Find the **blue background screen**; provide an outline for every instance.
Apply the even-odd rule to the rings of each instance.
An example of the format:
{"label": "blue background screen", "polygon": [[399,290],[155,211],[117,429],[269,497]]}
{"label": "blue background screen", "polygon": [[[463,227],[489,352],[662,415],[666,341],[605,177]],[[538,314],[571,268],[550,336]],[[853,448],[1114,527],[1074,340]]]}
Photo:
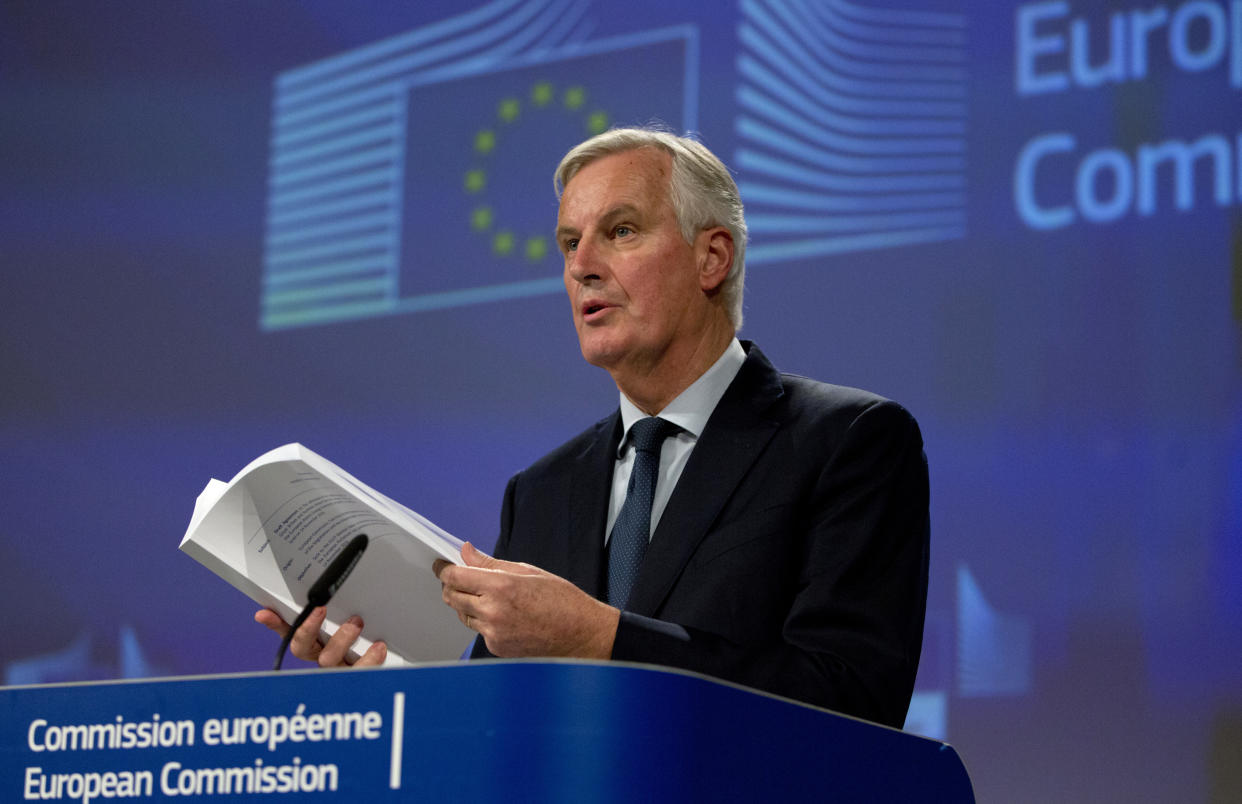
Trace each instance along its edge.
{"label": "blue background screen", "polygon": [[617,405],[611,379],[581,360],[560,281],[551,172],[566,147],[612,125],[659,121],[695,132],[734,169],[751,222],[744,335],[784,370],[877,391],[908,406],[923,428],[932,484],[932,571],[925,648],[908,730],[951,740],[964,755],[981,801],[1224,800],[1242,791],[1242,365],[1242,217],[1242,10],[1237,3],[748,0],[701,9],[639,0],[495,0],[483,3],[77,3],[48,0],[0,6],[0,378],[0,599],[7,617],[0,666],[6,684],[259,670],[269,666],[275,637],[250,621],[254,605],[176,549],[200,489],[276,445],[297,440],[460,537],[492,546],[505,479]]}

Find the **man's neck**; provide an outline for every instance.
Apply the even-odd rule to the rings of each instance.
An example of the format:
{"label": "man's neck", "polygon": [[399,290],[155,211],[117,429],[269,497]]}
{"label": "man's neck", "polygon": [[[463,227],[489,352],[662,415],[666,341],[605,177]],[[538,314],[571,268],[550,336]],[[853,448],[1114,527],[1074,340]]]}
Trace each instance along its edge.
{"label": "man's neck", "polygon": [[734,333],[730,326],[714,330],[682,353],[670,353],[657,364],[640,370],[618,370],[610,372],[619,390],[647,415],[656,415],[708,370],[720,357],[733,339]]}

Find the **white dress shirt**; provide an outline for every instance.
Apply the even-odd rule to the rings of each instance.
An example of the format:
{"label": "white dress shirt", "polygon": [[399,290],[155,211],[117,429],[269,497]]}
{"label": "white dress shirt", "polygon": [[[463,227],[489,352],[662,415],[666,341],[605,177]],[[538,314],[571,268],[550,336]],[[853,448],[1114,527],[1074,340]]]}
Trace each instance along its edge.
{"label": "white dress shirt", "polygon": [[[652,505],[650,534],[654,534],[659,521],[695,445],[713,411],[745,361],[745,351],[735,337],[721,356],[711,367],[656,415],[679,426],[680,432],[665,439],[661,449],[658,479]],[[607,521],[604,536],[606,543],[624,502],[636,454],[628,438],[632,424],[648,416],[622,393],[620,397],[620,409],[624,431],[616,456]]]}

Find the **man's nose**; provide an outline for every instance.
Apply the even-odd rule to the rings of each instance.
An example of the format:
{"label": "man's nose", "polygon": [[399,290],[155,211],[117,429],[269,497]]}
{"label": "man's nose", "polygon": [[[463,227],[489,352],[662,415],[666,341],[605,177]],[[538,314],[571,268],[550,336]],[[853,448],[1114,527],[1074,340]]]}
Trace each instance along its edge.
{"label": "man's nose", "polygon": [[607,274],[607,265],[595,243],[587,238],[582,238],[579,242],[575,251],[570,254],[567,263],[567,271],[571,278],[581,283],[600,280]]}

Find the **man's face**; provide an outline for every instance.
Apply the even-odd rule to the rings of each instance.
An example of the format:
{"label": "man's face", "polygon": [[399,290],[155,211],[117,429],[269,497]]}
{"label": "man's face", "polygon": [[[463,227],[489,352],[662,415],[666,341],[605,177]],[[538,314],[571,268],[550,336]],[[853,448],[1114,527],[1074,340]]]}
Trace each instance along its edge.
{"label": "man's face", "polygon": [[699,283],[698,267],[701,249],[684,241],[669,196],[672,156],[656,148],[644,148],[606,156],[584,166],[565,187],[559,208],[557,238],[564,260],[564,279],[583,356],[591,364],[613,371],[651,371],[675,349],[694,348],[703,328],[708,305]]}

